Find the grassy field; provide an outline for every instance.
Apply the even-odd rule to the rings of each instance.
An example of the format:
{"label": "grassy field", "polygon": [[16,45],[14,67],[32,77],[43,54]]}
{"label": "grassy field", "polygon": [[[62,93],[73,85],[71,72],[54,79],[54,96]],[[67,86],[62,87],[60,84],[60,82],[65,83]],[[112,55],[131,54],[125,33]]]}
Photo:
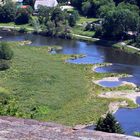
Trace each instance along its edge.
{"label": "grassy field", "polygon": [[96,33],[93,31],[86,31],[83,29],[84,28],[78,25],[76,25],[76,26],[72,28],[73,33],[79,35],[90,37],[94,37],[92,36]]}
{"label": "grassy field", "polygon": [[[37,48],[38,47],[17,46],[17,42],[16,45],[11,45],[14,52],[14,56],[10,70],[2,71],[0,73],[0,89],[4,89],[9,94],[7,95],[16,98],[12,102],[18,106],[18,112],[13,116],[17,116],[27,118],[32,118],[40,120],[47,121],[53,121],[64,124],[70,125],[81,124],[85,124],[91,122],[96,122],[99,117],[105,113],[108,109],[108,104],[114,99],[102,99],[97,97],[97,93],[98,94],[105,91],[113,90],[117,90],[117,88],[111,89],[102,88],[96,85],[91,82],[92,77],[99,78],[106,76],[106,75],[96,75],[91,70],[91,65],[74,65],[65,63],[64,60],[69,56],[59,55],[54,55],[48,54],[47,47]],[[20,115],[21,111],[24,115]],[[29,115],[27,114],[32,114],[32,117]]]}
{"label": "grassy field", "polygon": [[100,19],[94,18],[88,18],[81,16],[80,17],[78,22],[77,20],[77,24],[83,24],[87,22],[91,22],[99,20]]}
{"label": "grassy field", "polygon": [[13,22],[9,22],[11,23],[0,23],[0,27],[6,27],[10,28],[11,26],[11,28],[16,30],[22,28],[24,28],[28,31],[33,31],[35,29],[33,27],[28,24],[21,25],[17,25]]}

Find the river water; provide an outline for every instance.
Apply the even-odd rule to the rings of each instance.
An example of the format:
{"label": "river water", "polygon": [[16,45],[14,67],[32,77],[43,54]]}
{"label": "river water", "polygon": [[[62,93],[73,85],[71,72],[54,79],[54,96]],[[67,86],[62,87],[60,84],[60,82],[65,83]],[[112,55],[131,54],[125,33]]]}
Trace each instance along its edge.
{"label": "river water", "polygon": [[[136,85],[140,86],[140,57],[135,56],[135,54],[131,55],[117,50],[111,47],[106,47],[94,44],[94,43],[86,41],[70,40],[58,39],[50,38],[38,35],[28,34],[24,34],[8,32],[0,32],[0,36],[2,36],[1,42],[2,41],[16,41],[31,40],[32,42],[31,46],[55,46],[53,45],[61,46],[64,48],[63,49],[56,53],[69,54],[84,54],[87,56],[86,57],[73,60],[68,60],[69,63],[82,64],[92,64],[108,62],[109,63],[114,63],[110,66],[102,67],[96,69],[96,72],[103,73],[109,72],[118,73],[126,73],[132,75],[131,77],[127,78],[121,78],[119,82],[109,83],[108,83],[104,81],[101,83],[103,86],[110,87],[118,86],[120,85],[122,81],[126,81],[135,83]],[[132,135],[134,131],[140,131],[140,108],[134,109],[125,109],[123,108],[118,110],[115,114],[115,116],[117,119],[121,124],[123,128],[126,133]]]}

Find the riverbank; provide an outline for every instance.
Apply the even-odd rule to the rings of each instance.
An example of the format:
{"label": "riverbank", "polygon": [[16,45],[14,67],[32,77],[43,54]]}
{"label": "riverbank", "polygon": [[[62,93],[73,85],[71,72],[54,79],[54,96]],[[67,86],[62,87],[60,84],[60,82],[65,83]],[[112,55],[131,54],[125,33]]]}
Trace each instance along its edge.
{"label": "riverbank", "polygon": [[[0,72],[1,80],[0,78],[1,87],[7,90],[10,96],[12,96],[16,99],[18,107],[19,108],[15,115],[15,116],[20,117],[29,118],[32,116],[33,119],[52,121],[64,124],[71,125],[84,124],[95,123],[99,119],[101,115],[105,114],[108,110],[109,104],[118,100],[112,98],[104,100],[104,98],[97,96],[104,92],[123,90],[130,89],[132,88],[126,86],[113,88],[104,88],[92,83],[92,76],[96,79],[107,76],[112,75],[113,74],[106,74],[104,75],[95,73],[91,70],[93,65],[77,65],[66,63],[65,62],[66,59],[71,58],[71,55],[49,54],[48,51],[49,51],[48,47],[31,47],[25,46],[19,42],[14,43],[9,43],[14,52],[14,58],[12,62],[12,67],[6,71]],[[130,106],[134,106],[132,102],[127,101]],[[119,99],[119,101],[123,101],[123,99]],[[36,110],[32,111],[33,107]]]}
{"label": "riverbank", "polygon": [[[127,53],[131,53],[135,54],[134,53],[139,56],[140,56],[140,52],[139,54],[140,49],[133,46],[128,45],[124,42],[120,42],[105,40],[103,40],[99,38],[94,38],[90,36],[81,35],[73,33],[73,35],[72,33],[73,39],[77,39],[80,40],[93,42],[98,45],[102,45],[108,47],[113,47],[121,51],[123,51]],[[11,31],[11,30],[14,31],[19,31],[24,29],[25,31],[26,32],[33,33],[35,32],[34,28],[28,25],[23,26],[19,25],[7,24],[9,25],[5,24],[0,24],[0,30]]]}
{"label": "riverbank", "polygon": [[[109,99],[105,100],[102,98],[100,98],[96,95],[105,91],[110,91],[110,90],[98,86],[92,83],[91,77],[95,75],[91,70],[91,65],[76,65],[63,62],[71,56],[64,55],[58,55],[60,54],[53,55],[48,53],[48,47],[36,47],[20,46],[17,41],[16,43],[9,43],[14,52],[14,57],[12,61],[12,65],[10,69],[0,73],[1,80],[0,78],[1,87],[7,90],[9,96],[15,98],[18,109],[14,116],[26,118],[31,118],[39,120],[48,121],[52,121],[64,124],[71,125],[81,124],[95,123],[100,117],[103,114],[108,110],[108,105],[115,99]],[[9,113],[4,115],[10,115]]]}
{"label": "riverbank", "polygon": [[126,98],[132,101],[136,104],[137,104],[137,99],[140,98],[140,92],[137,92],[133,90],[128,90],[124,91],[120,91],[108,92],[100,94],[99,97],[108,98],[118,98],[116,99],[122,98]]}

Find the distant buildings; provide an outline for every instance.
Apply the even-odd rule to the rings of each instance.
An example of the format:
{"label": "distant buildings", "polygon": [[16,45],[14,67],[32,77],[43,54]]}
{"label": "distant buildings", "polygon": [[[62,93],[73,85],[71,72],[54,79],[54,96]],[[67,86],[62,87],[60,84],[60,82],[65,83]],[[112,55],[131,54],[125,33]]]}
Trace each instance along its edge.
{"label": "distant buildings", "polygon": [[50,7],[54,7],[58,5],[58,4],[57,0],[36,0],[35,3],[34,8],[37,9],[39,5]]}

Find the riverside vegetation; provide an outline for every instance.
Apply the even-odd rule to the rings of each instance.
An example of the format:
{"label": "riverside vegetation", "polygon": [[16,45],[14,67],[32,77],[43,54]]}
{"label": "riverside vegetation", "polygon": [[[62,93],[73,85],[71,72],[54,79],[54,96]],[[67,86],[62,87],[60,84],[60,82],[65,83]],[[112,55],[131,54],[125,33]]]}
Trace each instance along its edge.
{"label": "riverside vegetation", "polygon": [[43,6],[38,7],[37,15],[33,15],[34,10],[34,1],[23,0],[23,4],[28,5],[25,9],[13,3],[6,1],[4,5],[0,6],[0,22],[2,26],[13,25],[16,27],[21,27],[18,25],[22,25],[22,32],[24,26],[25,32],[28,28],[36,33],[40,33],[47,36],[58,37],[70,39],[75,36],[72,35],[77,34],[85,36],[98,38],[116,42],[123,41],[127,41],[127,43],[131,44],[139,48],[140,40],[140,36],[139,38],[140,30],[140,4],[138,0],[119,0],[121,1],[113,0],[97,0],[99,1],[93,0],[70,0],[71,4],[73,7],[72,11],[68,9],[62,10],[60,5],[67,5],[68,0],[62,0],[58,1],[59,5],[56,7],[51,8]]}
{"label": "riverside vegetation", "polygon": [[[9,69],[0,72],[0,104],[0,115],[7,115],[26,118],[32,118],[45,121],[53,121],[69,125],[84,124],[92,122],[97,122],[101,115],[103,115],[108,109],[109,102],[116,101],[116,99],[110,99],[105,99],[98,97],[98,93],[99,94],[105,91],[116,90],[121,90],[130,89],[133,87],[126,86],[115,88],[104,88],[92,83],[92,77],[97,78],[112,75],[108,74],[99,74],[95,73],[91,70],[92,66],[90,65],[79,65],[69,64],[64,61],[70,57],[70,56],[55,54],[48,54],[48,47],[36,47],[20,46],[20,43],[16,42],[17,43],[7,43],[14,52],[14,56],[11,61],[12,65]],[[130,105],[133,106],[132,102],[128,101]],[[121,101],[122,99],[117,99]]]}
{"label": "riverside vegetation", "polygon": [[[21,47],[19,43],[11,43],[5,44],[1,43],[1,48],[2,52],[6,52],[0,60],[0,69],[5,71],[0,71],[0,85],[1,83],[0,92],[0,114],[20,117],[59,122],[65,124],[71,125],[80,124],[85,124],[91,122],[97,122],[101,115],[107,112],[109,103],[117,99],[107,99],[99,98],[98,95],[103,92],[113,90],[119,90],[132,89],[132,86],[124,86],[116,88],[108,89],[98,86],[91,82],[91,78],[97,79],[102,77],[115,75],[113,74],[98,74],[91,71],[91,65],[84,66],[82,65],[74,65],[65,63],[65,60],[72,56],[58,55],[52,55],[48,53],[48,47],[44,47],[40,48],[24,46]],[[36,17],[33,15],[34,1],[23,0],[23,4],[31,5],[24,9],[23,9],[15,4],[11,2],[5,1],[5,4],[0,6],[0,17],[1,27],[9,26],[13,26],[21,32],[25,32],[28,30],[47,36],[64,38],[67,39],[71,39],[76,34],[84,36],[88,36],[88,40],[94,37],[110,41],[96,41],[100,43],[105,42],[106,46],[107,45],[113,42],[113,45],[120,41],[124,41],[137,47],[140,45],[140,19],[139,12],[140,4],[138,0],[123,0],[119,1],[115,0],[71,0],[71,5],[75,8],[72,10],[66,10],[62,11],[60,5],[58,7],[50,8],[43,6],[39,6]],[[67,0],[58,0],[62,5],[68,2]],[[134,106],[132,102],[128,101],[130,106]],[[14,58],[11,60],[13,53],[14,51]],[[121,49],[124,51],[124,45]],[[9,49],[12,48],[13,52]],[[117,43],[117,47],[120,47]],[[123,98],[118,100],[124,100]],[[12,63],[11,68],[10,63]]]}

